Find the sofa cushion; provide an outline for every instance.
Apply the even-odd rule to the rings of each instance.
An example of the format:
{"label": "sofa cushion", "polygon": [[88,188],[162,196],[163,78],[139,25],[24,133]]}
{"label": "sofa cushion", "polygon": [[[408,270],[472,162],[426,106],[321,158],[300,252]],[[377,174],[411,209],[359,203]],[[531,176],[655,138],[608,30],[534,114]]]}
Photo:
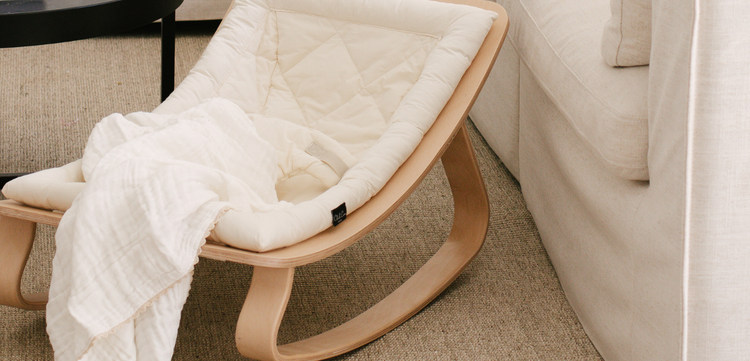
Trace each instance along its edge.
{"label": "sofa cushion", "polygon": [[521,59],[550,98],[565,116],[581,138],[612,172],[627,179],[648,180],[647,154],[648,144],[647,98],[648,80],[648,67],[614,68],[607,66],[601,55],[600,45],[603,28],[610,16],[609,3],[601,0],[560,0],[553,2],[545,0],[497,0],[507,11],[511,20],[508,38]]}
{"label": "sofa cushion", "polygon": [[649,64],[651,41],[651,0],[611,0],[610,6],[611,10],[611,17],[605,26],[602,38],[602,54],[607,64],[611,66],[639,66]]}

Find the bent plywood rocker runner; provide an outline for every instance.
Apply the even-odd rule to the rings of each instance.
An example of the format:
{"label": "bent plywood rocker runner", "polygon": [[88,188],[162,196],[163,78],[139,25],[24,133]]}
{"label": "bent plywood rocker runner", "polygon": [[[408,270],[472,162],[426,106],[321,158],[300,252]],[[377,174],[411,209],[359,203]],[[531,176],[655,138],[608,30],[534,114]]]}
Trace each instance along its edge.
{"label": "bent plywood rocker runner", "polygon": [[[410,155],[375,195],[347,216],[345,221],[292,245],[261,252],[232,247],[225,242],[208,242],[201,249],[200,257],[254,265],[252,283],[239,318],[236,334],[237,347],[243,356],[263,360],[312,360],[329,358],[365,345],[386,333],[414,315],[444,290],[472,260],[484,243],[489,219],[489,206],[486,192],[464,121],[493,64],[508,29],[508,19],[503,9],[494,3],[480,0],[455,0],[461,4],[467,4],[496,12],[498,16],[473,60],[435,121]],[[295,268],[327,258],[354,243],[386,219],[416,188],[438,159],[442,160],[453,195],[455,209],[453,227],[446,242],[431,259],[400,287],[373,307],[349,321],[322,334],[286,345],[277,346],[277,333],[290,296]],[[33,243],[37,223],[58,226],[64,213],[29,206],[13,200],[0,201],[0,263],[4,269],[0,276],[0,304],[27,309],[44,309],[47,298],[47,294],[22,294],[20,290],[21,277]],[[178,86],[171,105],[184,100],[185,96]],[[231,27],[226,19],[220,28]]]}

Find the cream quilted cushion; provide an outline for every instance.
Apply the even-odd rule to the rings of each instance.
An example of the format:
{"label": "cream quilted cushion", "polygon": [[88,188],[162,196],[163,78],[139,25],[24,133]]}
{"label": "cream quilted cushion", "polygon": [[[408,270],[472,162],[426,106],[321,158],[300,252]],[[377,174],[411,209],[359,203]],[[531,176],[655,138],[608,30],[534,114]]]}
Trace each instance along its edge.
{"label": "cream quilted cushion", "polygon": [[602,54],[606,63],[610,66],[617,67],[649,65],[651,42],[651,0],[611,0],[610,4],[612,16],[605,25],[602,40]]}
{"label": "cream quilted cushion", "polygon": [[[497,14],[474,7],[422,0],[236,0],[233,10],[226,17],[200,60],[170,97],[152,113],[179,114],[212,98],[226,99],[234,103],[252,119],[262,137],[276,148],[281,159],[276,191],[279,199],[293,203],[294,207],[263,213],[229,210],[214,228],[214,238],[239,248],[261,251],[287,246],[305,239],[331,226],[343,204],[348,213],[358,208],[379,191],[411,153],[439,114],[481,45]],[[19,193],[15,200],[33,204],[38,187],[28,187],[29,181],[9,182],[3,192]],[[74,196],[66,196],[63,202],[48,202],[40,206],[66,209]],[[331,177],[309,176],[328,169]]]}

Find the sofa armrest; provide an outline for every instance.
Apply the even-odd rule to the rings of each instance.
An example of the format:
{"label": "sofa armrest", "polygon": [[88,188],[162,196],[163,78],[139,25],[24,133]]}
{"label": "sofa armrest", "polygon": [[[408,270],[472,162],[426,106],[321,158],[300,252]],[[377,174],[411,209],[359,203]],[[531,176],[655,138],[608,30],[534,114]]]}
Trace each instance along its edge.
{"label": "sofa armrest", "polygon": [[673,196],[685,207],[673,217],[682,217],[682,246],[684,255],[683,274],[682,347],[683,359],[697,359],[728,360],[745,358],[750,351],[750,314],[745,310],[750,298],[750,201],[750,25],[746,20],[750,15],[750,3],[745,0],[694,1],[653,0],[653,29],[649,92],[649,163],[652,185],[673,190]]}

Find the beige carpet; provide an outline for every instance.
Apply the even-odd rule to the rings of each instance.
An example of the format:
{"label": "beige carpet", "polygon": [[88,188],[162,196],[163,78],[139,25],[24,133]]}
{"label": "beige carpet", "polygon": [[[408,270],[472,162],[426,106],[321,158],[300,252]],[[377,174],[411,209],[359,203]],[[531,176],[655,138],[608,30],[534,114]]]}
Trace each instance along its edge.
{"label": "beige carpet", "polygon": [[[492,210],[490,227],[485,246],[467,270],[439,298],[406,323],[367,346],[336,359],[343,360],[597,360],[601,359],[582,329],[564,295],[521,196],[519,186],[472,126],[471,132],[490,194]],[[159,51],[158,28],[152,27],[121,36],[26,48],[0,49],[0,173],[27,172],[60,165],[80,157],[89,131],[99,119],[113,112],[125,113],[152,109],[159,103]],[[413,273],[440,245],[451,227],[452,201],[445,177],[439,165],[400,209],[371,235],[334,257],[297,270],[296,283],[280,335],[281,343],[310,336],[342,323],[381,299]],[[203,259],[197,266],[190,296],[184,309],[174,360],[242,360],[234,345],[234,326],[250,282],[252,267]],[[44,312],[18,310],[0,305],[0,360],[51,360],[53,354],[45,332]],[[179,24],[177,46],[177,77],[179,82],[196,61],[209,39],[215,23]],[[28,292],[48,287],[54,250],[53,229],[41,226],[23,283]]]}

